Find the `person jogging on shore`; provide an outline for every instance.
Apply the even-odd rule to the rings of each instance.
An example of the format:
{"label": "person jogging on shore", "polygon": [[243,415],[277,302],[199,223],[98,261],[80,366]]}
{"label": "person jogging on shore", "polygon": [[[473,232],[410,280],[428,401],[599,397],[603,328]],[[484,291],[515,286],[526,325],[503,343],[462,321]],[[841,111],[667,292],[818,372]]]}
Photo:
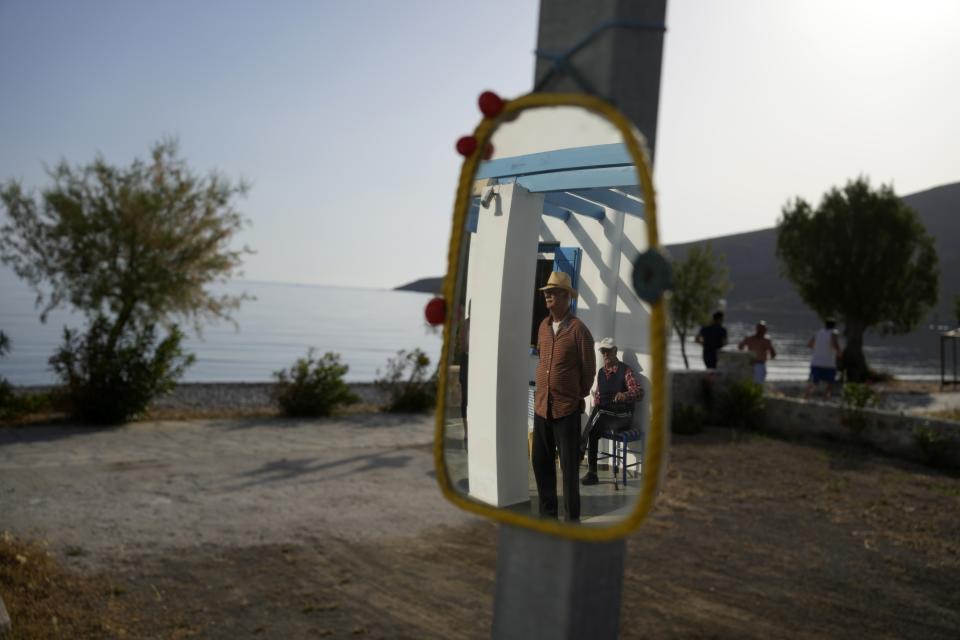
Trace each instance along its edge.
{"label": "person jogging on shore", "polygon": [[763,384],[766,378],[766,363],[768,359],[773,359],[777,356],[771,340],[767,336],[767,324],[762,320],[756,324],[755,333],[742,340],[738,345],[738,350],[748,349],[752,356],[751,363],[753,371],[753,382],[757,384]]}
{"label": "person jogging on shore", "polygon": [[727,345],[727,330],[723,327],[724,313],[721,311],[716,311],[713,315],[712,320],[712,324],[701,327],[699,332],[695,339],[697,343],[702,345],[703,349],[702,357],[705,365],[708,370],[716,370],[718,362],[718,355],[723,346]]}
{"label": "person jogging on shore", "polygon": [[836,321],[832,319],[825,319],[824,328],[819,330],[808,342],[808,347],[812,349],[809,383],[805,395],[805,399],[810,397],[821,381],[827,384],[824,396],[826,400],[830,398],[836,378],[837,365],[842,355],[842,351],[836,329]]}

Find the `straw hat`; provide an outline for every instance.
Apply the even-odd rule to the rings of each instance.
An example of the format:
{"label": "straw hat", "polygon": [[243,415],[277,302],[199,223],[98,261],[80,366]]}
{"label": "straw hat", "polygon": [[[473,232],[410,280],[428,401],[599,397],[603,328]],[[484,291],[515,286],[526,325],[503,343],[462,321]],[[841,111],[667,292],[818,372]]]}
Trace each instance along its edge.
{"label": "straw hat", "polygon": [[554,271],[550,275],[548,280],[545,286],[540,288],[541,292],[548,289],[559,288],[568,291],[572,297],[577,297],[577,292],[572,286],[570,276],[563,272]]}

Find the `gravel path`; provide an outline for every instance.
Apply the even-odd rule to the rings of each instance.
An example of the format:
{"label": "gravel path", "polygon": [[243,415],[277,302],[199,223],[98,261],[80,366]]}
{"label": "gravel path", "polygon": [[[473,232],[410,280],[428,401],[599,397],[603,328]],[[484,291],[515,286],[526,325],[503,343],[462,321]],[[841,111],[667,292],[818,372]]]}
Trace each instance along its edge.
{"label": "gravel path", "polygon": [[372,539],[385,535],[416,535],[428,526],[465,522],[469,518],[443,500],[434,480],[431,455],[432,417],[374,414],[322,420],[262,419],[140,423],[109,429],[50,426],[0,430],[0,526],[26,538],[50,540],[54,550],[83,560],[91,566],[104,566],[129,556],[166,552],[205,544],[231,546],[283,543],[318,533],[355,540]]}
{"label": "gravel path", "polygon": [[[494,578],[496,527],[455,509],[443,500],[434,482],[430,452],[432,418],[376,414],[310,421],[263,419],[141,423],[114,429],[39,427],[0,429],[0,527],[28,539],[45,541],[67,566],[91,569],[114,585],[112,592],[139,611],[128,637],[277,638],[489,638]],[[789,441],[712,428],[696,436],[674,436],[664,489],[648,522],[628,539],[621,628],[622,638],[805,638],[956,639],[960,621],[958,518],[960,479],[910,463],[886,458],[844,443]]]}

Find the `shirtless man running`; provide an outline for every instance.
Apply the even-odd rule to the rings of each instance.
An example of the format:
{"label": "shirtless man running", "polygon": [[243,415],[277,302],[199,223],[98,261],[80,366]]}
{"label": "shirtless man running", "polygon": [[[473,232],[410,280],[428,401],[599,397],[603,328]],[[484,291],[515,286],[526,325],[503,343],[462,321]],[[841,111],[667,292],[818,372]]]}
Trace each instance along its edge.
{"label": "shirtless man running", "polygon": [[765,321],[761,321],[756,324],[756,333],[744,339],[738,344],[738,350],[748,349],[752,356],[753,380],[756,384],[763,384],[766,377],[766,360],[776,358],[776,353],[771,341],[766,335],[767,327]]}

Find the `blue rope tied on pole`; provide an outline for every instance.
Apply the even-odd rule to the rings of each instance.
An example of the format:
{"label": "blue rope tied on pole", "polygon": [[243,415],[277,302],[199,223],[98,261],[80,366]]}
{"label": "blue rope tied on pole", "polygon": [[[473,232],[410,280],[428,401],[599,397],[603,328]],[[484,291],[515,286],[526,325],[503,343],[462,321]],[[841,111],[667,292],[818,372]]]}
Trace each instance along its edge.
{"label": "blue rope tied on pole", "polygon": [[593,95],[599,95],[593,87],[572,64],[571,60],[574,55],[590,44],[602,33],[609,29],[616,28],[621,28],[665,32],[667,27],[662,23],[643,22],[626,20],[610,20],[601,23],[593,28],[576,43],[563,53],[549,52],[538,49],[533,52],[539,58],[552,61],[552,65],[545,75],[536,83],[533,92],[541,92],[547,84],[556,77],[563,76],[569,76],[577,83],[583,92]]}

